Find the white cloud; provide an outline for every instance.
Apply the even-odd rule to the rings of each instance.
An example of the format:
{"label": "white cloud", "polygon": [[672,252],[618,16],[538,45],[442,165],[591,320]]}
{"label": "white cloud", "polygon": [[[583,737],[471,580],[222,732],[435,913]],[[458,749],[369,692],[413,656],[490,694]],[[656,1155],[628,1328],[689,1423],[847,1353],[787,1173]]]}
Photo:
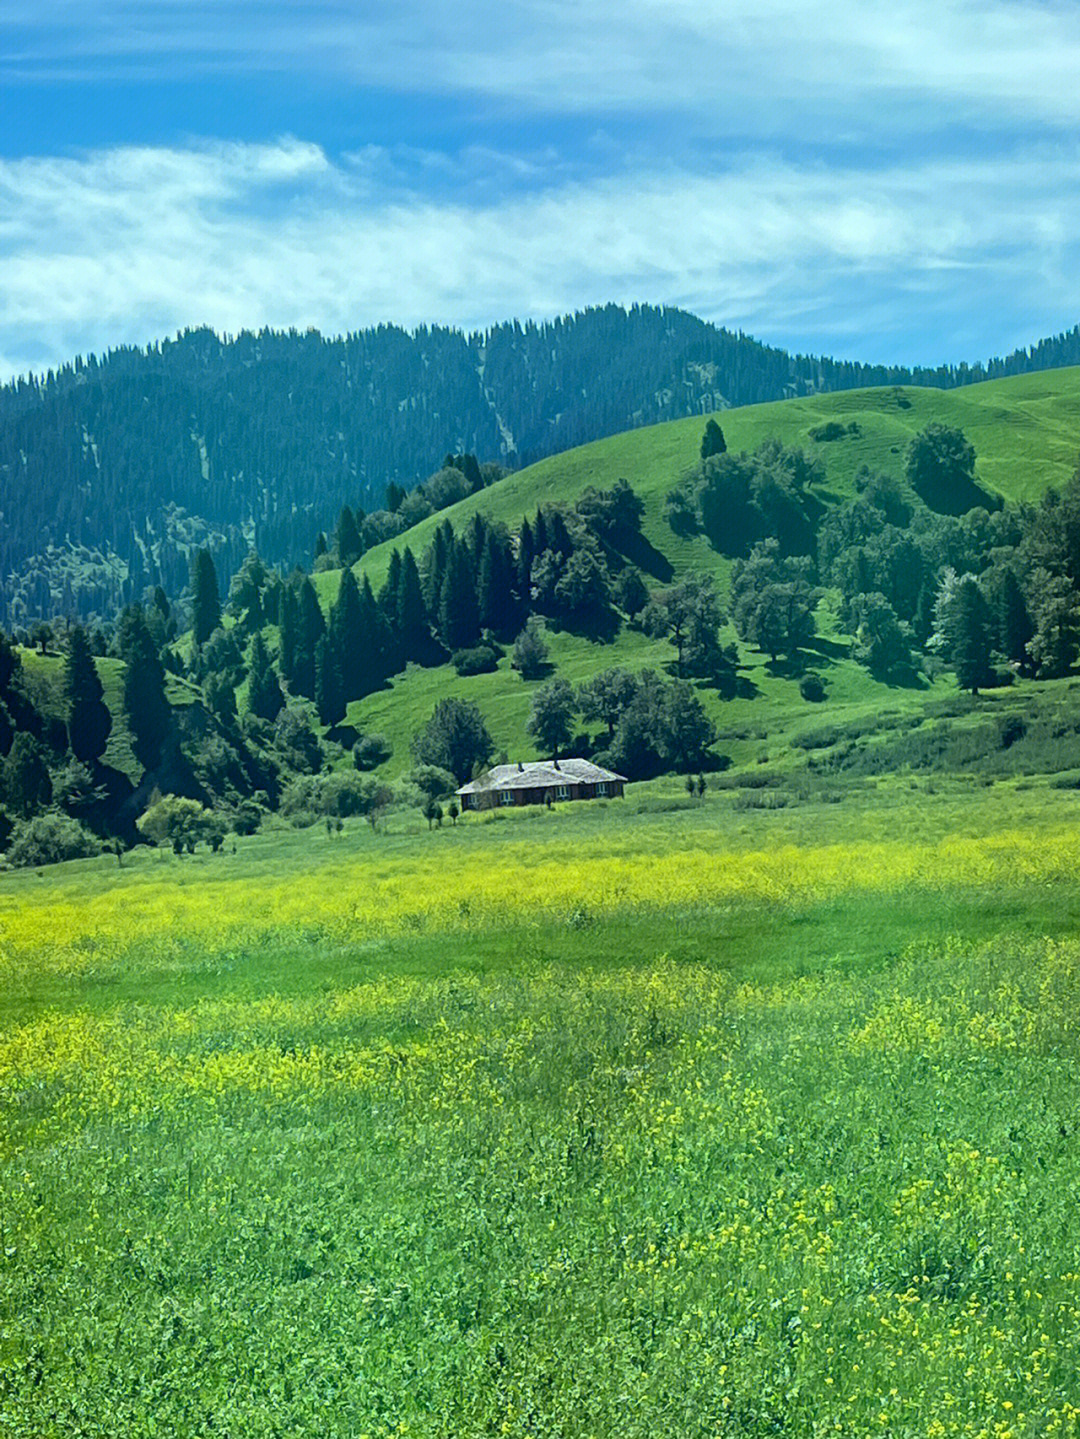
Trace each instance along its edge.
{"label": "white cloud", "polygon": [[781,134],[797,115],[829,138],[955,123],[997,126],[1038,121],[1066,127],[1080,118],[1080,30],[1074,5],[1008,0],[852,0],[814,7],[803,0],[623,0],[616,17],[610,5],[570,0],[408,0],[382,5],[316,0],[253,7],[241,0],[45,0],[36,7],[9,3],[0,20],[13,39],[5,46],[0,75],[9,79],[139,76],[224,75],[261,71],[284,75],[305,72],[406,93],[486,97],[508,108],[555,113],[670,111],[689,113],[711,133]]}
{"label": "white cloud", "polygon": [[975,164],[935,161],[881,170],[796,168],[753,156],[711,175],[677,170],[560,185],[484,203],[433,203],[394,186],[377,151],[337,165],[317,147],[290,138],[273,145],[114,150],[77,159],[0,162],[0,362],[6,375],[206,323],[227,332],[267,325],[339,332],[377,323],[446,323],[478,328],[511,316],[542,318],[600,302],[667,302],[795,348],[831,348],[866,359],[978,358],[954,339],[983,335],[987,350],[1037,338],[1080,310],[1076,236],[1080,235],[1080,150],[1027,153]]}

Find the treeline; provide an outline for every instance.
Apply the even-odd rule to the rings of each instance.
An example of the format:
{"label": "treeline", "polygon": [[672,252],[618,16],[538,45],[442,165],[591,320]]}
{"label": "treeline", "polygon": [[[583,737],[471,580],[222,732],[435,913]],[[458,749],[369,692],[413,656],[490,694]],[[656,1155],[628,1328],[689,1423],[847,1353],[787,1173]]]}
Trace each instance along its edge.
{"label": "treeline", "polygon": [[637,425],[792,395],[870,385],[912,383],[951,386],[1080,360],[1080,332],[1074,331],[991,364],[915,371],[791,355],[669,308],[606,306],[542,325],[507,323],[475,336],[436,327],[409,333],[389,325],[330,340],[310,331],[244,333],[228,341],[200,329],[143,349],[124,348],[0,387],[0,621],[9,626],[64,614],[87,621],[110,617],[156,584],[178,597],[195,550],[212,547],[222,572],[231,572],[252,546],[274,566],[287,566],[306,553],[311,534],[329,529],[344,504],[374,513],[390,484],[410,492],[450,437],[455,449],[519,465]]}

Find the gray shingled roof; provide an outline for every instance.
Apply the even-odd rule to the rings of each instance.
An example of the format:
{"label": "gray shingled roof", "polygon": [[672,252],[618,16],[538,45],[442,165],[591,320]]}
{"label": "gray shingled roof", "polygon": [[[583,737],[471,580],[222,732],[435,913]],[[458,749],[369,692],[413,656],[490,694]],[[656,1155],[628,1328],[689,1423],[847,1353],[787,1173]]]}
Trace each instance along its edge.
{"label": "gray shingled roof", "polygon": [[493,791],[544,788],[556,788],[561,785],[595,784],[605,782],[626,782],[625,777],[579,757],[557,760],[493,766],[483,777],[462,786],[455,792],[459,795],[474,794]]}

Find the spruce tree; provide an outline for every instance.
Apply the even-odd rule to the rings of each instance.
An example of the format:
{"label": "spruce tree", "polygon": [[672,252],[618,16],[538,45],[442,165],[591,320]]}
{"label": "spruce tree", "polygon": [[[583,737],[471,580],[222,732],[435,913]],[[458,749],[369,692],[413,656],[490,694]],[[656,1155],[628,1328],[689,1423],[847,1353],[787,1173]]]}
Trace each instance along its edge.
{"label": "spruce tree", "polygon": [[335,534],[335,547],[339,563],[345,567],[351,566],[359,559],[363,549],[361,537],[354,513],[346,504],[341,510]]}
{"label": "spruce tree", "polygon": [[477,588],[480,625],[501,638],[508,638],[517,629],[518,611],[514,594],[514,562],[506,536],[493,526],[488,531],[480,564]]}
{"label": "spruce tree", "polygon": [[1034,625],[1021,587],[1013,571],[1009,568],[1005,574],[1000,594],[998,618],[1000,648],[1006,659],[1018,664],[1025,672],[1031,667],[1028,646],[1034,634]]}
{"label": "spruce tree", "polygon": [[165,672],[141,607],[133,605],[122,617],[122,657],[126,665],[123,692],[123,707],[132,736],[132,747],[136,758],[146,771],[151,771],[159,764],[163,746],[168,735],[171,721],[171,709],[165,695]]}
{"label": "spruce tree", "polygon": [[403,554],[397,597],[395,618],[398,637],[405,659],[423,663],[430,657],[432,646],[432,636],[423,597],[419,572],[415,558],[410,548],[406,547]]}
{"label": "spruce tree", "polygon": [[973,695],[992,678],[991,655],[993,637],[992,614],[980,588],[973,576],[966,575],[957,582],[951,603],[950,626],[950,658],[956,670],[958,682],[962,688],[970,690]]}
{"label": "spruce tree", "polygon": [[209,549],[199,549],[193,562],[191,575],[192,595],[193,636],[195,645],[200,647],[221,624],[221,605],[215,566]]}
{"label": "spruce tree", "polygon": [[702,461],[716,455],[725,453],[727,448],[726,441],[720,426],[715,419],[711,418],[707,421],[700,448],[700,457]]}
{"label": "spruce tree", "polygon": [[272,666],[269,654],[261,633],[257,631],[252,641],[248,690],[248,710],[260,719],[273,722],[284,707],[285,701],[278,677]]}
{"label": "spruce tree", "polygon": [[315,661],[317,644],[326,632],[326,626],[317,595],[309,577],[305,577],[298,594],[298,620],[297,641],[292,686],[297,693],[313,699],[315,692]]}
{"label": "spruce tree", "polygon": [[378,604],[386,629],[387,638],[386,667],[387,673],[396,673],[403,667],[407,657],[404,651],[398,629],[397,615],[402,569],[401,553],[395,548],[391,553],[386,580],[378,596]]}
{"label": "spruce tree", "polygon": [[451,653],[472,644],[479,636],[479,618],[476,595],[467,548],[464,542],[456,542],[449,556],[439,606],[439,631],[442,642]]}
{"label": "spruce tree", "polygon": [[324,633],[317,642],[315,653],[315,701],[320,721],[332,729],[344,719],[346,710],[340,664],[328,634]]}
{"label": "spruce tree", "polygon": [[281,675],[289,685],[293,687],[296,670],[299,639],[299,606],[295,590],[291,584],[282,586],[279,591],[280,599],[279,632],[280,645],[279,656]]}
{"label": "spruce tree", "polygon": [[53,796],[53,787],[43,748],[38,739],[23,730],[15,735],[9,752],[0,771],[0,792],[9,809],[18,816],[29,817],[49,805]]}
{"label": "spruce tree", "polygon": [[369,665],[366,660],[360,590],[353,570],[347,569],[342,572],[338,593],[330,611],[328,634],[341,678],[343,698],[346,702],[363,696]]}
{"label": "spruce tree", "polygon": [[[445,523],[437,527],[431,544],[425,553],[424,561],[423,591],[425,604],[432,627],[437,627],[439,607],[448,558],[447,527]],[[453,546],[453,533],[451,527],[449,545]]]}
{"label": "spruce tree", "polygon": [[360,592],[360,627],[362,639],[362,677],[363,693],[368,693],[379,687],[387,673],[386,665],[389,645],[389,633],[381,611],[373,593],[369,578],[366,574]]}
{"label": "spruce tree", "polygon": [[68,733],[70,749],[76,758],[86,764],[94,764],[104,752],[112,726],[111,715],[104,701],[102,684],[95,665],[86,631],[79,625],[70,632],[65,670],[65,694],[68,705]]}
{"label": "spruce tree", "polygon": [[532,565],[537,553],[535,546],[534,534],[527,517],[524,517],[518,539],[516,588],[519,599],[524,607],[528,608],[531,595],[531,575]]}

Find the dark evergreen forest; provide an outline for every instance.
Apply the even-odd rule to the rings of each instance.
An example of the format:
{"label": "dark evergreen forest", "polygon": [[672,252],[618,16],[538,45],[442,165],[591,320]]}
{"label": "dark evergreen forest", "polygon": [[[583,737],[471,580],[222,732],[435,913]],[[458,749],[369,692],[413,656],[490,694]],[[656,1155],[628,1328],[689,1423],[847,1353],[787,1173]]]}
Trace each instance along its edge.
{"label": "dark evergreen forest", "polygon": [[381,507],[388,484],[410,488],[435,469],[446,452],[470,452],[514,467],[631,427],[785,396],[874,385],[910,383],[948,386],[1080,362],[1080,328],[986,365],[910,370],[791,355],[673,309],[606,306],[541,325],[509,322],[480,335],[429,327],[410,333],[389,325],[330,340],[313,331],[244,333],[229,340],[200,329],[143,349],[124,348],[0,387],[0,622],[14,626],[61,614],[85,620],[110,616],[157,584],[175,596],[184,588],[196,549],[212,548],[221,574],[233,573],[251,546],[274,566],[306,558],[313,533],[330,528],[345,503],[361,511]]}

